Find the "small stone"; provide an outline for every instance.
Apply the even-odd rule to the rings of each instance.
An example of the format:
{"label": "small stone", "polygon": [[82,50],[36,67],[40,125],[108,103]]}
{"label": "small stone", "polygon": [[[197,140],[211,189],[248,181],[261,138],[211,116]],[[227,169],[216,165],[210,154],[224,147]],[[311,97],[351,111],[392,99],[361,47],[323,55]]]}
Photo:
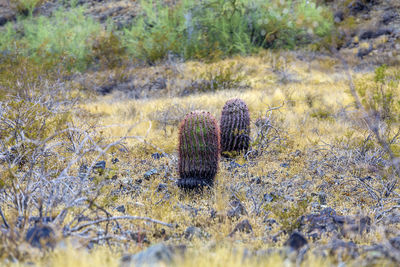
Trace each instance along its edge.
{"label": "small stone", "polygon": [[115,208],[115,209],[120,212],[123,213],[125,213],[126,210],[124,205],[121,205]]}
{"label": "small stone", "polygon": [[149,178],[153,175],[158,173],[157,169],[153,168],[155,169],[152,169],[148,171],[144,174],[144,178],[147,180],[149,180]]}
{"label": "small stone", "polygon": [[31,244],[32,246],[40,249],[44,247],[50,248],[54,248],[55,244],[55,236],[54,231],[50,226],[43,224],[38,224],[28,229],[25,240]]}
{"label": "small stone", "polygon": [[259,177],[255,177],[257,178],[252,178],[250,182],[253,183],[257,184],[261,184],[262,182],[261,178]]}
{"label": "small stone", "polygon": [[229,235],[231,237],[237,232],[243,232],[248,234],[253,232],[253,231],[252,227],[250,223],[247,219],[240,222],[236,225],[234,229]]}
{"label": "small stone", "polygon": [[190,226],[185,230],[184,235],[185,239],[192,240],[193,237],[199,238],[203,238],[209,236],[209,234],[204,232],[200,228],[192,226]]}
{"label": "small stone", "polygon": [[334,18],[335,23],[339,23],[344,20],[344,12],[340,10],[336,12],[335,11]]}
{"label": "small stone", "polygon": [[246,215],[247,213],[247,212],[241,202],[237,200],[234,200],[229,203],[229,204],[231,208],[227,213],[228,218],[236,218],[236,219],[240,218],[241,215]]}
{"label": "small stone", "polygon": [[285,162],[286,163],[281,163],[280,166],[284,168],[289,168],[290,166],[290,164]]}
{"label": "small stone", "polygon": [[267,193],[265,194],[264,194],[263,198],[265,202],[269,203],[274,201],[276,197],[275,196],[273,193]]}
{"label": "small stone", "polygon": [[156,189],[156,192],[159,192],[166,191],[168,187],[167,186],[166,184],[162,183],[158,184],[158,185]]}
{"label": "small stone", "polygon": [[236,168],[240,168],[244,167],[244,165],[240,165],[240,164],[234,161],[230,161],[229,165],[227,169],[230,170],[232,170]]}
{"label": "small stone", "polygon": [[118,158],[113,158],[112,161],[113,164],[115,164],[120,161],[119,160]]}
{"label": "small stone", "polygon": [[106,166],[106,162],[104,161],[99,161],[98,163],[97,161],[93,168],[94,169],[100,169],[104,170]]}
{"label": "small stone", "polygon": [[382,17],[382,21],[381,22],[386,25],[388,24],[395,19],[398,15],[395,11],[391,10],[387,11],[386,10]]}
{"label": "small stone", "polygon": [[320,205],[326,205],[327,203],[327,197],[326,193],[322,192],[319,192],[318,194],[318,198]]}
{"label": "small stone", "polygon": [[150,156],[154,159],[158,159],[156,160],[160,159],[165,156],[164,153],[160,153],[156,152],[158,153],[154,153]]}
{"label": "small stone", "polygon": [[398,237],[395,237],[389,240],[390,243],[395,249],[400,250],[400,236],[396,236]]}
{"label": "small stone", "polygon": [[308,243],[306,238],[300,233],[296,232],[293,232],[285,243],[285,245],[289,247],[294,250],[298,251],[299,250]]}
{"label": "small stone", "polygon": [[351,14],[354,15],[360,12],[369,10],[367,5],[361,0],[354,0],[348,5],[348,9],[349,9]]}
{"label": "small stone", "polygon": [[271,218],[267,218],[262,222],[266,223],[266,225],[265,230],[267,231],[271,231],[273,229],[274,225],[278,225],[278,223],[275,219]]}

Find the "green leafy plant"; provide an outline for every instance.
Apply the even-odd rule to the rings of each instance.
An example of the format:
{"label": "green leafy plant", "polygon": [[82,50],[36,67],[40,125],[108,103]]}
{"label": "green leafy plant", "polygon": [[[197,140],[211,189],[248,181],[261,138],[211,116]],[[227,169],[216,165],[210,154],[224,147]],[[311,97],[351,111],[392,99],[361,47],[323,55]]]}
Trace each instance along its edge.
{"label": "green leafy plant", "polygon": [[362,98],[362,102],[365,108],[375,116],[388,123],[398,122],[400,120],[398,115],[400,111],[400,93],[398,89],[400,82],[400,76],[397,72],[389,71],[387,65],[383,65],[376,68],[374,78],[372,83],[363,83],[358,86],[358,92]]}

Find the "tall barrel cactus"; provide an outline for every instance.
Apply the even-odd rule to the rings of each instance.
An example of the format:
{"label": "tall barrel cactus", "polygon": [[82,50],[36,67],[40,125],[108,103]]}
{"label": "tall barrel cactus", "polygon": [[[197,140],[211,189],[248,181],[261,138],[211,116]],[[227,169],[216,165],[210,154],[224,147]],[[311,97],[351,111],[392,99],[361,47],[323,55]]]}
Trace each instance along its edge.
{"label": "tall barrel cactus", "polygon": [[215,119],[209,112],[201,111],[195,111],[186,115],[180,126],[179,137],[179,161],[178,165],[180,178],[178,181],[178,186],[187,189],[192,189],[201,188],[204,186],[212,186],[218,169],[220,146],[220,141],[219,128]]}
{"label": "tall barrel cactus", "polygon": [[232,154],[239,153],[243,151],[247,151],[249,147],[250,135],[250,117],[248,108],[246,104],[243,100],[239,99],[231,99],[226,102],[223,108],[221,118],[221,151],[223,155],[227,155]]}

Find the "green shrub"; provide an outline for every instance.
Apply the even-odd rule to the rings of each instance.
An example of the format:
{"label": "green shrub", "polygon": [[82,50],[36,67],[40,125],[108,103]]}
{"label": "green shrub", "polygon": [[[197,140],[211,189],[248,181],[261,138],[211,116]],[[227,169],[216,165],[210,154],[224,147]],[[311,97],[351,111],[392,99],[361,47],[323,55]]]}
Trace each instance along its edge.
{"label": "green shrub", "polygon": [[69,60],[71,68],[82,70],[88,66],[88,58],[91,51],[91,43],[89,41],[92,36],[102,31],[101,25],[97,22],[84,14],[84,7],[73,8],[68,11],[61,9],[57,11],[50,17],[41,16],[37,17],[30,16],[24,19],[20,18],[18,20],[21,25],[21,30],[17,31],[10,22],[0,35],[0,50],[5,50],[14,51],[18,49],[26,56],[37,60],[41,62],[51,59],[57,58],[60,60]]}
{"label": "green shrub", "polygon": [[376,68],[373,82],[363,82],[357,86],[358,93],[360,94],[362,103],[367,110],[373,115],[390,124],[395,123],[400,121],[399,115],[400,111],[400,95],[399,91],[400,79],[400,72],[397,70],[389,70],[385,64]]}
{"label": "green shrub", "polygon": [[[0,30],[0,51],[19,52],[42,63],[47,60],[59,59],[71,69],[84,70],[90,66],[104,65],[112,68],[118,66],[127,55],[134,59],[138,59],[150,63],[165,59],[171,54],[184,59],[204,59],[213,60],[236,54],[248,54],[260,48],[294,48],[323,38],[328,35],[332,27],[332,17],[327,8],[317,6],[313,0],[288,1],[270,0],[205,0],[201,1],[181,0],[174,4],[169,4],[162,0],[141,1],[140,9],[131,26],[119,32],[112,31],[114,27],[111,22],[104,30],[99,22],[86,15],[84,6],[76,7],[76,0],[68,2],[69,9],[61,8],[48,17],[43,16],[35,17],[30,11],[27,17],[19,17],[17,21],[18,27],[13,23],[8,24]],[[32,10],[41,0],[20,0]],[[116,55],[116,59],[111,55]]]}
{"label": "green shrub", "polygon": [[167,57],[170,52],[186,59],[208,58],[213,59],[238,53],[243,54],[249,53],[260,47],[269,48],[293,48],[298,45],[310,43],[313,37],[319,39],[330,33],[333,24],[332,16],[327,8],[319,7],[312,1],[301,0],[297,2],[291,1],[265,0],[206,0],[202,1],[184,0],[173,6],[165,4],[160,0],[141,2],[142,12],[136,19],[131,28],[125,30],[124,41],[133,56],[149,62],[154,62]]}

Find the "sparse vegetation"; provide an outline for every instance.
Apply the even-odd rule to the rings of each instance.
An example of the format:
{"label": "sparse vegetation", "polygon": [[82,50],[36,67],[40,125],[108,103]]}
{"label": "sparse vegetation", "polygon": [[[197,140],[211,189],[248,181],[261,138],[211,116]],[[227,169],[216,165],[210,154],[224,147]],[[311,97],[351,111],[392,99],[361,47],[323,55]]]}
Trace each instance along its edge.
{"label": "sparse vegetation", "polygon": [[[377,26],[397,19],[395,15],[377,13],[372,7],[394,1],[315,1],[243,0],[65,1],[17,0],[12,2],[12,16],[4,19],[0,13],[0,62],[0,266],[140,266],[146,263],[178,266],[398,266],[400,262],[400,187],[400,69],[394,65],[398,40],[394,32],[383,31],[385,42],[390,43],[392,60],[383,66],[379,57],[384,47],[369,40],[376,32],[357,33],[366,18],[381,19]],[[220,159],[220,147],[241,151]],[[226,102],[234,98],[233,117],[226,116]],[[178,187],[196,187],[200,185],[213,185],[192,193]],[[219,141],[219,130],[225,131],[231,145]],[[360,57],[359,48],[372,47],[371,54]],[[238,136],[243,137],[236,147],[233,142]],[[342,13],[332,7],[346,9]],[[330,55],[322,47],[329,47]]]}

